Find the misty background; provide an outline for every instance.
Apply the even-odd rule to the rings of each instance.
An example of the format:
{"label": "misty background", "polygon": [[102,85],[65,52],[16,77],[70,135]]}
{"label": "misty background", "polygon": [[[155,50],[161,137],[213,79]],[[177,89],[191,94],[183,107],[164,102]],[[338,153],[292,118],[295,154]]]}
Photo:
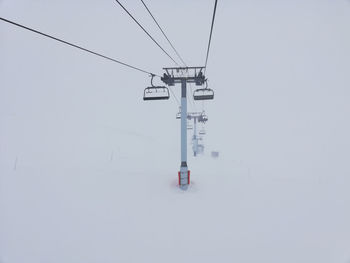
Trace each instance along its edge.
{"label": "misty background", "polygon": [[[143,89],[151,84],[149,76],[69,47],[5,23],[0,22],[0,263],[42,262],[277,262],[350,263],[350,103],[350,2],[343,0],[327,0],[265,1],[250,0],[246,1],[219,1],[207,71],[210,86],[216,93],[212,102],[189,104],[190,111],[205,111],[209,119],[205,126],[207,133],[204,138],[205,155],[193,158],[189,139],[188,150],[192,187],[184,193],[175,186],[180,163],[180,122],[174,118],[179,109],[175,99],[151,103],[142,101]],[[162,67],[175,66],[114,1],[1,0],[0,16],[161,75]],[[170,1],[148,0],[147,4],[189,67],[204,65],[214,1]],[[140,1],[122,1],[130,11],[170,53],[170,48]],[[209,157],[212,150],[221,152],[218,160]],[[175,86],[173,90],[179,99],[179,87]],[[163,84],[157,78],[154,83]]]}

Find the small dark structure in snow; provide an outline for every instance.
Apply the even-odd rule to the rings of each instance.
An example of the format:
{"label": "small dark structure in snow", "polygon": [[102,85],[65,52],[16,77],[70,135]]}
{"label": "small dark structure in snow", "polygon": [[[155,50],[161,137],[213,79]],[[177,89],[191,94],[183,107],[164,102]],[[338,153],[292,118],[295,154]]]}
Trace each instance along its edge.
{"label": "small dark structure in snow", "polygon": [[211,153],[211,157],[214,158],[218,158],[219,156],[219,152],[217,151],[212,151]]}

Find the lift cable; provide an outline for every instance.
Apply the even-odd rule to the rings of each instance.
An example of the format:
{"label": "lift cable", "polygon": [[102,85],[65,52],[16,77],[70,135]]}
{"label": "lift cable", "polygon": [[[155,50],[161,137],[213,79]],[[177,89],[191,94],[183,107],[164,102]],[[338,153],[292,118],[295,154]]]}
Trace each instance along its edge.
{"label": "lift cable", "polygon": [[9,20],[4,18],[0,17],[0,21],[1,20],[5,22],[16,26],[27,30],[43,36],[57,41],[70,46],[81,50],[89,53],[117,63],[135,70],[145,73],[149,75],[154,75],[158,77],[160,77],[160,76],[150,72],[142,69],[123,62],[107,56],[101,54],[90,50],[85,48],[58,38],[39,31],[28,27]]}
{"label": "lift cable", "polygon": [[151,39],[169,58],[177,65],[179,64],[164,50],[164,48],[147,32],[147,31],[134,17],[120,2],[119,0],[115,0],[122,8],[134,21]]}
{"label": "lift cable", "polygon": [[212,35],[214,25],[216,10],[217,4],[217,0],[215,0],[214,10],[213,13],[211,27],[209,39],[207,50],[206,57],[204,73],[206,72],[206,70],[209,54],[210,47]]}
{"label": "lift cable", "polygon": [[164,31],[159,24],[148,7],[143,0],[141,0],[142,3],[154,21],[166,39],[176,54],[183,64],[187,67],[186,63],[184,61],[176,49],[167,36]]}

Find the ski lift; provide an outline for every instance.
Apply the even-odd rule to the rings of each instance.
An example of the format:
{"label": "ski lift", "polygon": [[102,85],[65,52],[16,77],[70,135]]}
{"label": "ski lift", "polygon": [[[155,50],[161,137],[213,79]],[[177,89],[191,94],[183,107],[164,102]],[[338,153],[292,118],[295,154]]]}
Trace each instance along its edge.
{"label": "ski lift", "polygon": [[200,154],[203,154],[204,152],[204,145],[202,144],[198,144],[197,148],[197,152]]}
{"label": "ski lift", "polygon": [[167,87],[163,86],[155,86],[153,85],[153,81],[154,75],[152,75],[151,83],[151,87],[149,87],[145,88],[144,93],[143,100],[168,100],[170,97],[169,90]]}
{"label": "ski lift", "polygon": [[202,114],[198,117],[198,122],[206,123],[204,122],[208,121],[208,117],[207,116],[204,112],[203,110]]}
{"label": "ski lift", "polygon": [[189,130],[193,130],[193,126],[191,124],[187,124],[187,129]]}
{"label": "ski lift", "polygon": [[199,135],[205,135],[206,133],[204,129],[203,129],[199,131]]}
{"label": "ski lift", "polygon": [[176,119],[181,119],[181,107],[179,107],[179,111],[176,115]]}
{"label": "ski lift", "polygon": [[214,99],[214,91],[212,89],[208,88],[208,84],[206,80],[206,86],[205,88],[197,89],[194,91],[193,96],[194,100],[210,100]]}

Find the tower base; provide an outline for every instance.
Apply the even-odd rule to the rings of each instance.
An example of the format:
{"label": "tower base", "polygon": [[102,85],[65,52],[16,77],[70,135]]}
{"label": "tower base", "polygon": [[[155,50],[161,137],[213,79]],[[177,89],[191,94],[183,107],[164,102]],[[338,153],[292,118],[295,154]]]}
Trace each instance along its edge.
{"label": "tower base", "polygon": [[178,173],[178,183],[181,189],[185,190],[187,189],[189,184],[190,184],[190,172],[187,167],[181,167],[179,172]]}

